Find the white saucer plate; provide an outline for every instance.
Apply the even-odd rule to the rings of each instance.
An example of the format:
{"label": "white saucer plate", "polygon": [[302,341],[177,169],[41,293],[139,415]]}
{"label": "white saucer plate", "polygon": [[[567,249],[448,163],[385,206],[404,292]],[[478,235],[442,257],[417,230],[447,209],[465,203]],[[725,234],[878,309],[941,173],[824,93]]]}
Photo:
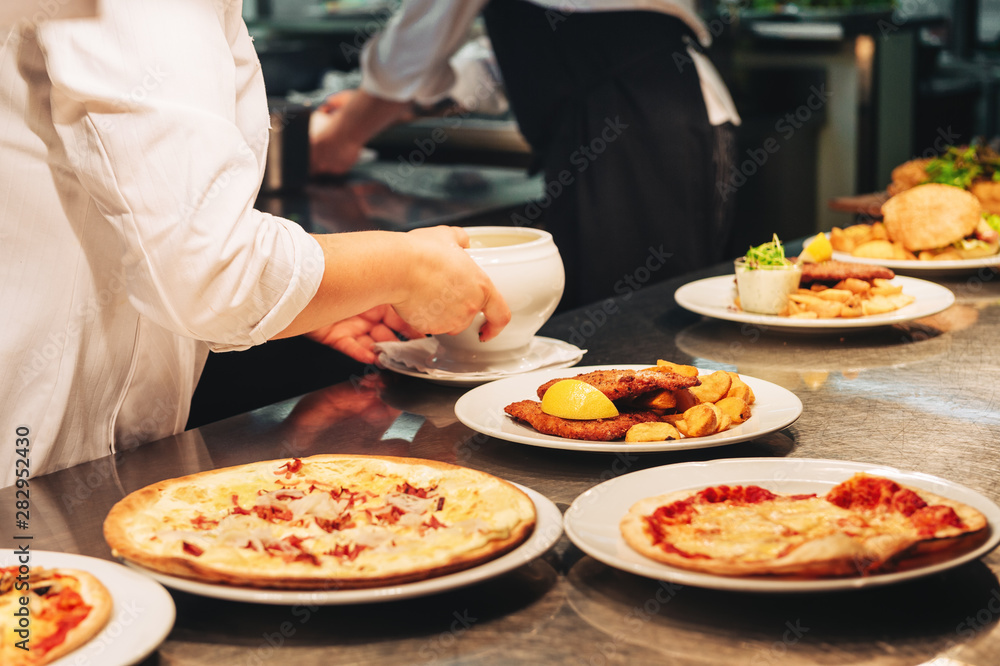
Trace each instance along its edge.
{"label": "white saucer plate", "polygon": [[[906,581],[940,572],[985,556],[1000,543],[1000,507],[986,497],[964,486],[930,475],[883,466],[836,460],[781,458],[742,458],[685,463],[652,468],[617,477],[588,490],[576,499],[565,514],[564,528],[571,541],[584,552],[604,564],[634,574],[696,587],[745,592],[792,593],[833,591],[873,587]],[[695,489],[721,484],[754,484],[779,493],[822,493],[859,472],[881,476],[970,505],[986,516],[991,532],[987,541],[973,550],[946,561],[899,572],[852,577],[808,580],[771,577],[735,577],[696,572],[669,566],[643,556],[626,544],[620,533],[620,522],[633,504],[646,498],[680,490]]]}
{"label": "white saucer plate", "polygon": [[949,289],[929,281],[908,277],[897,276],[891,283],[903,286],[903,293],[915,296],[915,301],[909,305],[892,312],[855,318],[800,319],[770,315],[748,313],[737,309],[734,304],[735,290],[735,277],[731,274],[699,280],[684,285],[675,292],[674,298],[678,305],[692,312],[717,319],[759,325],[763,328],[798,332],[819,333],[838,333],[903,323],[938,313],[954,304],[955,296]]}
{"label": "white saucer plate", "polygon": [[783,429],[795,421],[803,411],[802,403],[796,395],[773,383],[743,375],[740,376],[754,391],[756,398],[751,417],[741,424],[714,435],[656,442],[627,443],[622,441],[579,440],[543,434],[531,427],[515,420],[504,412],[505,406],[520,400],[538,400],[536,390],[540,385],[552,379],[565,378],[597,370],[640,370],[651,365],[620,365],[572,367],[572,372],[556,369],[547,369],[499,380],[473,389],[461,396],[455,404],[455,414],[462,423],[476,431],[499,439],[534,446],[574,451],[648,453],[715,447],[750,440]]}
{"label": "white saucer plate", "polygon": [[124,564],[171,588],[197,595],[227,600],[272,605],[339,605],[387,602],[424,596],[452,590],[487,580],[508,572],[530,562],[543,554],[556,543],[562,533],[562,515],[554,503],[536,491],[514,483],[530,497],[536,509],[536,526],[529,539],[512,551],[500,557],[469,569],[417,582],[375,588],[340,590],[276,590],[214,584],[174,576],[151,570],[129,561]]}
{"label": "white saucer plate", "polygon": [[[29,566],[52,568],[61,567],[86,571],[99,579],[112,596],[113,606],[108,624],[92,639],[67,655],[53,662],[50,666],[124,666],[139,663],[154,651],[167,636],[173,627],[176,611],[172,597],[160,584],[115,562],[77,554],[31,550]],[[13,550],[0,548],[0,566],[7,567],[21,564]]]}
{"label": "white saucer plate", "polygon": [[[465,372],[422,370],[407,365],[383,351],[378,356],[378,363],[386,369],[399,374],[424,379],[442,385],[460,387],[472,387],[496,380],[540,369],[530,358],[517,358],[502,364],[491,371],[480,371],[471,366]],[[558,351],[569,358],[541,367],[548,368],[568,368],[581,361],[586,352],[565,341],[536,335],[532,343],[543,351]],[[424,344],[424,341],[411,341],[417,344]]]}

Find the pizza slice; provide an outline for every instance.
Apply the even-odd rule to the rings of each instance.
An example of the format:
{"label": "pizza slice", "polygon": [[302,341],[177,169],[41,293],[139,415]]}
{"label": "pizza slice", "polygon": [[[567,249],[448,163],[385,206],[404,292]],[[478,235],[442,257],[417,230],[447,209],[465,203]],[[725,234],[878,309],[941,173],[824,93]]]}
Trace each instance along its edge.
{"label": "pizza slice", "polygon": [[51,663],[77,649],[99,633],[108,622],[113,604],[110,594],[101,582],[88,572],[74,569],[30,567],[26,575],[17,567],[0,568],[0,635],[3,639],[0,649],[0,663],[9,666],[38,666]]}
{"label": "pizza slice", "polygon": [[721,485],[694,491],[688,490],[645,499],[632,506],[620,524],[621,534],[630,547],[653,560],[684,569],[722,575],[780,575],[814,577],[864,575],[904,566],[907,560],[931,554],[946,558],[963,552],[988,532],[986,518],[976,509],[918,488],[907,487],[889,479],[859,473],[821,496],[814,494],[777,494],[756,485]]}

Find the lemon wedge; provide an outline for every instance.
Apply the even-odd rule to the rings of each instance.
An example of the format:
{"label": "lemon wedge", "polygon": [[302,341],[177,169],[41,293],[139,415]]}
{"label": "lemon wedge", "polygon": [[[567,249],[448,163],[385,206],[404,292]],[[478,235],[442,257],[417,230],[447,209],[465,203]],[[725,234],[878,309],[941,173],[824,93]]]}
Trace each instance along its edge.
{"label": "lemon wedge", "polygon": [[619,415],[618,409],[611,400],[596,388],[580,380],[566,379],[557,382],[550,387],[543,396],[541,406],[543,412],[558,417],[575,420],[589,420],[614,417]]}
{"label": "lemon wedge", "polygon": [[821,233],[803,243],[803,249],[799,257],[799,261],[805,263],[820,263],[831,259],[833,249],[829,239],[825,233]]}

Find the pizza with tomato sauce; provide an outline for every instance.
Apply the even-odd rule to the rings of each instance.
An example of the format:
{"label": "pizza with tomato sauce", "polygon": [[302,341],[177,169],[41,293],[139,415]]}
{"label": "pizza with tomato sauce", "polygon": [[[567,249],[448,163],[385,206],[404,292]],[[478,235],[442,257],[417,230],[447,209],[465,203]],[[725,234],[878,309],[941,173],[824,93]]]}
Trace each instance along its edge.
{"label": "pizza with tomato sauce", "polygon": [[632,506],[619,527],[628,546],[645,556],[668,565],[700,572],[730,576],[781,575],[805,577],[854,576],[901,569],[908,560],[932,557],[948,558],[970,549],[988,532],[986,518],[976,509],[918,488],[908,487],[886,478],[858,473],[821,496],[814,494],[778,494],[756,485],[725,485],[682,491],[645,499]]}
{"label": "pizza with tomato sauce", "polygon": [[319,455],[310,457],[261,462],[200,473],[157,483],[129,494],[112,508],[104,524],[104,535],[115,555],[159,572],[214,583],[278,589],[343,589],[374,587],[421,580],[471,567],[509,552],[528,538],[536,524],[535,507],[530,498],[513,484],[485,473],[437,461],[375,456]]}
{"label": "pizza with tomato sauce", "polygon": [[0,664],[7,666],[38,666],[51,663],[81,646],[99,633],[108,621],[113,604],[110,594],[99,580],[85,571],[65,568],[19,567],[0,568],[0,634],[4,638],[0,648]]}

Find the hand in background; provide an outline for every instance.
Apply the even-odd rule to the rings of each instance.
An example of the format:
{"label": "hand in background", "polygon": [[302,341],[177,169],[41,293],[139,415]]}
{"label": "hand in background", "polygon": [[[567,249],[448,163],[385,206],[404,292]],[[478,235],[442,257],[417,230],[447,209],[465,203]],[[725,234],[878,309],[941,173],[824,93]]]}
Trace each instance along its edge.
{"label": "hand in background", "polygon": [[374,363],[376,358],[373,348],[375,342],[398,341],[398,333],[410,339],[421,337],[421,333],[408,324],[388,305],[381,305],[355,316],[334,323],[306,334],[309,338],[328,346],[362,363]]}
{"label": "hand in background", "polygon": [[310,119],[310,167],[313,174],[324,174],[341,175],[348,172],[357,161],[366,142],[389,125],[410,120],[413,116],[409,103],[377,98],[363,91],[345,90],[330,96],[315,110]]}

